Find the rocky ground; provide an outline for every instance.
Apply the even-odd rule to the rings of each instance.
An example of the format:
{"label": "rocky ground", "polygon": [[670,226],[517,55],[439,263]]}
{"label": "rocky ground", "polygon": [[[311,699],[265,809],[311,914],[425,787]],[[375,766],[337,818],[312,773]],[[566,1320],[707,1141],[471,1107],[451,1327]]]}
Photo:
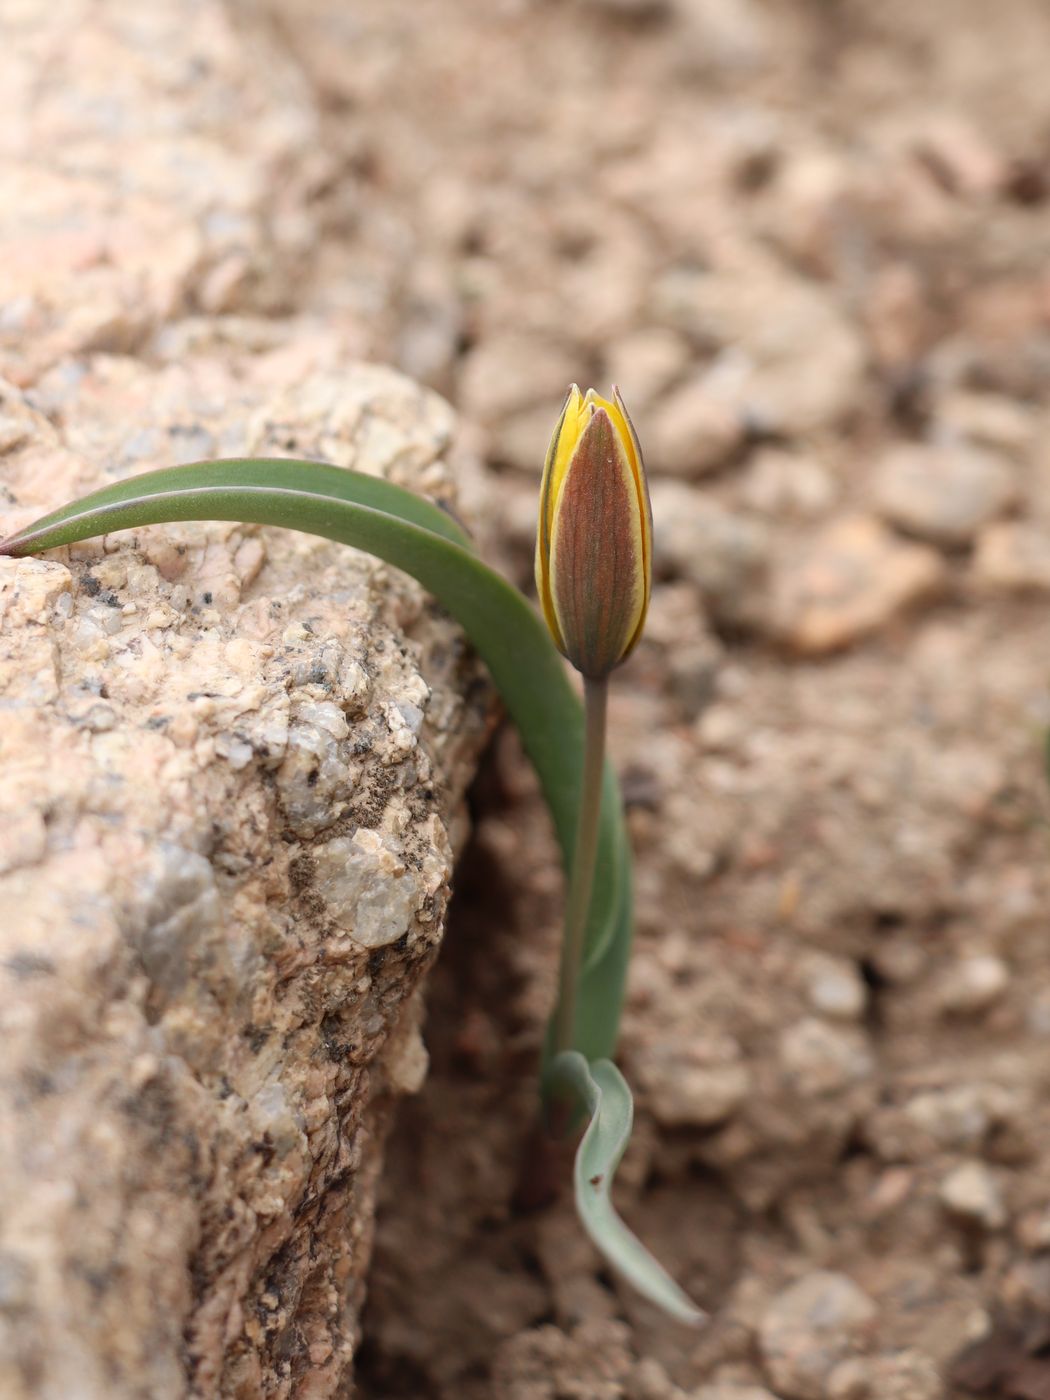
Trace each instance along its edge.
{"label": "rocky ground", "polygon": [[[621,1175],[624,1212],[716,1320],[695,1336],[662,1321],[604,1273],[565,1206],[523,1219],[510,1206],[542,1024],[550,1003],[562,892],[554,847],[529,771],[505,734],[475,794],[476,838],[459,872],[454,934],[433,982],[426,1036],[434,1068],[393,1140],[357,1381],[362,1400],[1039,1400],[1050,1395],[1050,1002],[1050,814],[1041,756],[1050,714],[1050,409],[1050,225],[1050,14],[1042,0],[884,0],[296,0],[229,0],[186,28],[168,5],[126,27],[144,53],[184,46],[253,69],[237,100],[213,82],[199,100],[201,65],[137,66],[47,27],[11,111],[32,98],[68,167],[41,181],[30,131],[5,123],[21,194],[0,212],[5,374],[63,392],[62,358],[130,350],[167,365],[198,332],[156,329],[175,310],[234,340],[297,323],[322,345],[325,366],[354,355],[393,363],[448,396],[460,415],[458,474],[489,556],[527,583],[539,462],[566,383],[621,384],[648,453],[657,526],[657,584],[647,638],[618,679],[611,720],[638,860],[638,939],[621,1051],[638,1096],[638,1131]],[[117,167],[148,91],[156,166],[131,189],[137,219],[115,226],[101,170]],[[39,251],[72,180],[83,216]],[[61,64],[99,79],[78,107]],[[279,344],[267,364],[275,383],[301,362]],[[193,110],[195,127],[175,142],[168,108]],[[77,293],[80,318],[50,315]],[[250,65],[256,43],[282,62]]]}
{"label": "rocky ground", "polygon": [[478,835],[459,887],[458,930],[430,1003],[431,1081],[402,1121],[388,1174],[359,1385],[362,1396],[527,1400],[862,1400],[1049,1396],[1050,1234],[1050,957],[1046,936],[1050,859],[1041,747],[1049,715],[1050,499],[1048,473],[1050,91],[1043,80],[1050,16],[1040,0],[956,0],[866,6],[846,0],[656,0],[488,5],[448,0],[306,1],[282,30],[324,103],[326,141],[342,162],[324,197],[325,241],[304,301],[359,335],[362,352],[392,360],[448,394],[461,414],[463,470],[485,464],[475,492],[493,556],[527,581],[538,462],[565,382],[621,383],[652,467],[659,579],[647,638],[614,692],[612,741],[626,781],[639,872],[638,939],[621,1058],[639,1096],[639,1132],[624,1169],[624,1210],[718,1320],[698,1337],[662,1323],[604,1275],[564,1207],[542,1218],[516,1219],[508,1205],[552,970],[561,892],[554,851],[530,778],[508,737],[477,794]]}

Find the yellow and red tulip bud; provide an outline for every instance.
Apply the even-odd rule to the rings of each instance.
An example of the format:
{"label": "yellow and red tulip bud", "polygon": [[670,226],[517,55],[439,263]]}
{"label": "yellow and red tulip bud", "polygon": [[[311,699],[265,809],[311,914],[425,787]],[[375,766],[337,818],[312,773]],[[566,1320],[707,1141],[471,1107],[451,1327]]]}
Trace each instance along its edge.
{"label": "yellow and red tulip bud", "polygon": [[611,401],[572,385],[547,453],[541,492],[536,558],[537,589],[545,618],[558,648],[587,679],[602,679],[632,651],[641,634],[651,593],[652,523],[648,490],[639,443],[617,388]]}

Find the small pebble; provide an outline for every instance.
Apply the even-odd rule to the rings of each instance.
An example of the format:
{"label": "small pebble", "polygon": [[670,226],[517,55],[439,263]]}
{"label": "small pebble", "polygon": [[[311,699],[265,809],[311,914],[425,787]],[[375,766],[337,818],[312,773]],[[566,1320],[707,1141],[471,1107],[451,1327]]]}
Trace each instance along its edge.
{"label": "small pebble", "polygon": [[940,1004],[946,1012],[962,1015],[982,1012],[1001,998],[1009,983],[1009,971],[1003,960],[991,955],[975,955],[962,959],[950,969],[940,989]]}
{"label": "small pebble", "polygon": [[886,454],[876,469],[875,493],[882,513],[891,523],[934,544],[950,547],[971,544],[981,527],[1006,510],[1016,499],[1017,487],[1010,462],[992,452],[963,444],[941,447],[919,445],[894,447]]}
{"label": "small pebble", "polygon": [[906,610],[938,593],[944,580],[943,562],[930,548],[898,540],[875,520],[862,515],[838,519],[821,532],[803,549],[794,550],[772,577],[772,626],[776,635],[799,654],[818,655],[846,647],[887,625]]}
{"label": "small pebble", "polygon": [[752,1089],[751,1074],[746,1064],[738,1058],[739,1052],[732,1042],[711,1047],[665,1042],[647,1047],[639,1059],[637,1069],[639,1084],[644,1086],[647,1105],[657,1121],[667,1127],[687,1126],[710,1127],[727,1121],[742,1104]]}
{"label": "small pebble", "polygon": [[816,1271],[799,1279],[775,1297],[764,1314],[759,1327],[759,1342],[766,1370],[776,1392],[786,1400],[826,1400],[828,1379],[835,1367],[861,1346],[877,1312],[874,1303],[848,1276],[830,1271]]}
{"label": "small pebble", "polygon": [[647,465],[657,475],[664,473],[689,478],[698,478],[722,466],[742,444],[745,436],[745,420],[738,411],[713,396],[701,381],[692,380],[686,383],[663,399],[653,411],[646,435]]}
{"label": "small pebble", "polygon": [[1050,536],[1038,527],[1026,523],[1009,521],[991,524],[979,535],[973,563],[974,574],[978,583],[991,593],[1043,594],[1050,593]]}
{"label": "small pebble", "polygon": [[806,985],[807,994],[814,1011],[837,1020],[856,1021],[863,1013],[867,1000],[867,988],[855,965],[849,962],[821,958],[808,970]]}
{"label": "small pebble", "polygon": [[954,434],[979,444],[1009,452],[1024,453],[1029,449],[1037,433],[1038,419],[1031,407],[1002,395],[987,393],[975,393],[958,390],[947,395],[938,406],[937,415],[938,423]]}
{"label": "small pebble", "polygon": [[698,589],[714,620],[735,625],[757,625],[767,612],[766,587],[768,552],[768,531],[764,524],[729,510],[704,496],[700,491],[680,483],[654,481],[651,492],[654,517],[659,523],[654,542],[654,564],[658,573],[671,572],[691,581]]}
{"label": "small pebble", "polygon": [[686,1400],[684,1393],[670,1378],[664,1368],[655,1358],[645,1357],[637,1363],[625,1381],[624,1400]]}
{"label": "small pebble", "polygon": [[904,1351],[871,1358],[851,1357],[837,1365],[828,1380],[827,1400],[942,1400],[944,1391],[937,1367],[930,1359],[915,1351]]}
{"label": "small pebble", "polygon": [[689,343],[671,329],[654,327],[637,330],[613,342],[607,361],[607,377],[610,383],[619,384],[628,400],[629,411],[635,420],[688,369],[691,355]]}
{"label": "small pebble", "polygon": [[990,1168],[983,1161],[973,1160],[964,1163],[954,1169],[942,1181],[939,1192],[942,1203],[952,1214],[991,1230],[999,1229],[1007,1222],[1007,1214],[998,1182]]}
{"label": "small pebble", "polygon": [[826,511],[835,498],[836,490],[834,479],[824,467],[810,458],[775,448],[765,448],[756,453],[741,482],[741,497],[747,506],[766,515],[779,519],[785,516],[812,518]]}
{"label": "small pebble", "polygon": [[1023,1104],[1009,1091],[998,1086],[985,1084],[961,1084],[945,1088],[917,1093],[904,1106],[904,1115],[913,1126],[929,1136],[940,1147],[964,1149],[977,1147],[994,1124],[1009,1124],[1023,1109]]}
{"label": "small pebble", "polygon": [[791,1084],[799,1093],[807,1097],[838,1092],[868,1077],[873,1070],[873,1060],[865,1038],[859,1032],[835,1028],[816,1018],[807,1018],[789,1027],[780,1038],[780,1061]]}

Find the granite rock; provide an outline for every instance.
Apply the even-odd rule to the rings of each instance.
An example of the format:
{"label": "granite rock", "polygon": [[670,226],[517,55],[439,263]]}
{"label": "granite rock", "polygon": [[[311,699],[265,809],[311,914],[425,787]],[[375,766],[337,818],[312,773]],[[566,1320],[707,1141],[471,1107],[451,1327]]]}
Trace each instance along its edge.
{"label": "granite rock", "polygon": [[[487,729],[488,692],[459,630],[413,581],[368,556],[297,533],[224,523],[152,527],[27,560],[0,560],[0,895],[0,1022],[3,1038],[0,1259],[18,1285],[17,1308],[0,1328],[0,1392],[15,1397],[328,1396],[345,1386],[356,1336],[385,1127],[395,1098],[419,1088],[426,1070],[418,989],[442,936],[454,851],[467,827],[461,800]],[[63,393],[61,429],[8,384],[2,407],[20,431],[2,463],[5,532],[67,496],[140,468],[134,433],[148,433],[160,456],[189,433],[234,453],[298,450],[455,497],[442,456],[452,421],[444,403],[390,371],[345,365],[302,332],[282,346],[287,375],[275,384],[271,354],[205,343],[169,364],[95,355],[75,378],[61,364],[38,381],[40,398]]]}
{"label": "granite rock", "polygon": [[232,8],[210,0],[188,10],[174,0],[133,8],[72,0],[58,12],[25,0],[14,0],[4,8],[3,82],[0,86],[0,180],[6,195],[0,208],[0,372],[24,385],[64,356],[99,350],[132,351],[169,318],[193,309],[211,314],[282,308],[316,234],[306,196],[327,170],[308,87],[288,54]]}

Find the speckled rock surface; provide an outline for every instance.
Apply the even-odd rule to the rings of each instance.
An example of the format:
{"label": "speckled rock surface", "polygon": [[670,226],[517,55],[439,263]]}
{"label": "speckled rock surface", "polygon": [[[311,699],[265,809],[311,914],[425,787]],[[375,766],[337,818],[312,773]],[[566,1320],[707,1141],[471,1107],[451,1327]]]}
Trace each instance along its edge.
{"label": "speckled rock surface", "polygon": [[[30,561],[0,560],[0,1143],[0,1394],[44,1399],[331,1396],[346,1390],[371,1244],[375,1186],[391,1104],[426,1074],[418,988],[443,933],[453,854],[465,831],[462,798],[487,730],[491,696],[459,631],[412,581],[362,554],[292,533],[226,524],[147,529]],[[71,4],[54,13],[18,0],[5,8],[0,116],[0,531],[5,533],[73,495],[154,465],[241,453],[325,457],[454,502],[455,488],[444,459],[453,419],[443,402],[392,371],[353,365],[353,341],[314,322],[259,318],[288,306],[315,234],[309,191],[323,170],[310,95],[275,36],[237,6]]]}
{"label": "speckled rock surface", "polygon": [[[28,561],[0,561],[0,1020],[5,1048],[0,1100],[0,1282],[8,1325],[0,1331],[0,1391],[6,1396],[334,1395],[348,1371],[370,1242],[372,1192],[390,1100],[418,1088],[426,1069],[415,990],[442,936],[454,847],[465,831],[461,800],[484,735],[489,695],[460,633],[412,581],[366,556],[304,536],[227,524],[153,528]],[[3,408],[25,428],[22,443],[3,458],[4,525],[128,466],[129,404],[153,404],[150,431],[169,440],[183,424],[232,450],[275,450],[294,436],[298,448],[452,495],[440,457],[451,426],[446,406],[392,372],[365,368],[304,372],[285,388],[271,383],[267,356],[226,347],[151,370],[130,359],[95,359],[63,401],[61,430],[6,386]]]}
{"label": "speckled rock surface", "polygon": [[4,0],[0,122],[0,368],[23,385],[68,353],[137,349],[159,324],[182,313],[282,309],[290,303],[290,269],[302,270],[316,232],[308,197],[327,169],[317,141],[315,109],[298,69],[252,18],[251,8],[207,0],[190,8],[171,0],[140,6],[73,0],[53,9],[29,0]]}
{"label": "speckled rock surface", "polygon": [[[459,632],[413,582],[367,557],[305,536],[225,524],[156,528],[81,546],[61,557],[0,563],[0,873],[0,1020],[3,1032],[0,1276],[12,1326],[0,1333],[0,1389],[5,1396],[330,1395],[337,1391],[352,1349],[370,1238],[372,1190],[390,1098],[418,1087],[426,1068],[415,990],[441,939],[454,847],[464,830],[461,800],[485,731],[488,694]],[[451,494],[440,456],[451,422],[444,405],[391,372],[362,368],[300,375],[292,391],[268,383],[267,357],[224,349],[232,394],[209,414],[198,396],[221,385],[219,364],[204,353],[152,371],[131,360],[96,360],[62,408],[70,427],[59,432],[9,387],[3,402],[26,436],[4,460],[5,526],[126,464],[127,403],[154,403],[154,429],[163,436],[185,422],[238,450],[275,450],[273,423],[303,451],[336,458]]]}

